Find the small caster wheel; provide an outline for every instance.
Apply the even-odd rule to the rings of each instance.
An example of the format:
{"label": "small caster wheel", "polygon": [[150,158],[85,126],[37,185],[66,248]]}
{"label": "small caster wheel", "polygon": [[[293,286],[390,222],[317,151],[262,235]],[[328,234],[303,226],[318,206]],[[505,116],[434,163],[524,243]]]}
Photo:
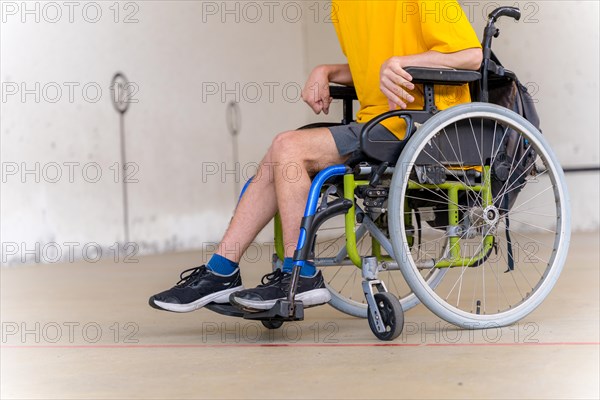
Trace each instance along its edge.
{"label": "small caster wheel", "polygon": [[404,322],[404,313],[398,298],[387,292],[374,294],[374,298],[379,310],[385,330],[384,332],[378,332],[370,310],[367,311],[369,325],[372,331],[377,338],[384,341],[391,341],[398,337],[402,333]]}
{"label": "small caster wheel", "polygon": [[276,329],[280,328],[283,324],[283,321],[277,320],[263,320],[261,321],[263,325],[263,326],[269,329]]}

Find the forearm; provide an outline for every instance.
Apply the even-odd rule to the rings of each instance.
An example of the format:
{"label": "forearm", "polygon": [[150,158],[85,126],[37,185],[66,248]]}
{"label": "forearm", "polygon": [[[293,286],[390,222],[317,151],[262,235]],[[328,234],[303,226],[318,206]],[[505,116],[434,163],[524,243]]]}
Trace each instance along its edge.
{"label": "forearm", "polygon": [[352,86],[353,84],[353,79],[351,74],[350,69],[348,64],[333,64],[329,65],[323,65],[321,66],[327,74],[330,82],[343,85]]}
{"label": "forearm", "polygon": [[482,57],[482,50],[478,48],[472,48],[453,53],[442,53],[435,51],[429,51],[414,55],[399,57],[403,60],[401,63],[403,67],[413,66],[417,67],[446,68],[476,70],[480,68]]}
{"label": "forearm", "polygon": [[482,57],[482,51],[478,48],[474,48],[452,53],[442,53],[435,51],[429,51],[414,55],[392,57],[384,62],[381,68],[380,75],[380,88],[382,92],[387,98],[391,109],[398,107],[403,109],[407,108],[407,103],[413,103],[414,97],[407,91],[412,91],[414,87],[411,76],[403,69],[410,66],[419,67],[463,69],[476,70],[480,68]]}

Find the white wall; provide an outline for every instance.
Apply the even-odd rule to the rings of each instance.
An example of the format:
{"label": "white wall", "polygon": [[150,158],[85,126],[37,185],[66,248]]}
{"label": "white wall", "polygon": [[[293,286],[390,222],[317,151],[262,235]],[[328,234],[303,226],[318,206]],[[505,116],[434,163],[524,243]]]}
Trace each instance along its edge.
{"label": "white wall", "polygon": [[[122,70],[139,89],[125,117],[127,160],[138,165],[137,183],[129,183],[131,240],[139,244],[142,250],[154,252],[197,248],[222,236],[234,203],[234,176],[213,175],[203,178],[203,171],[225,162],[232,169],[231,139],[225,124],[226,103],[236,96],[228,93],[223,102],[219,94],[202,99],[203,87],[225,84],[230,90],[237,83],[243,125],[239,140],[241,165],[258,161],[275,134],[315,119],[294,93],[312,67],[318,63],[343,61],[332,25],[327,23],[328,3],[303,2],[302,21],[296,22],[296,2],[281,2],[271,9],[258,1],[261,17],[245,2],[152,2],[120,3],[117,23],[112,2],[97,2],[103,14],[98,23],[86,22],[95,17],[93,6],[75,8],[71,23],[66,6],[61,6],[62,18],[54,24],[55,11],[39,3],[39,23],[34,13],[24,15],[19,1],[17,11],[2,2],[3,20],[0,30],[0,77],[2,85],[0,156],[2,161],[1,218],[2,261],[18,263],[26,249],[40,248],[42,261],[52,261],[54,254],[48,243],[57,243],[65,258],[72,245],[75,257],[81,256],[84,244],[94,242],[106,247],[123,239],[121,182],[114,182],[113,164],[120,161],[119,117],[111,105],[109,86],[113,73]],[[501,22],[502,34],[494,46],[499,56],[526,82],[535,82],[544,131],[564,165],[598,164],[598,2],[523,2],[524,23]],[[569,175],[576,229],[598,229],[598,174]],[[9,94],[15,85],[33,89],[37,81],[48,89],[36,103],[34,95]],[[90,82],[101,86],[103,94],[96,103],[85,99],[80,88]],[[98,182],[89,184],[82,174],[82,166],[97,163],[103,173]],[[477,33],[481,33],[484,3],[470,2]],[[63,89],[62,99],[52,104],[52,81]],[[34,174],[22,175],[22,166],[33,170],[39,162],[39,184]],[[71,183],[65,162],[79,163]],[[65,81],[78,83],[71,103]],[[57,163],[63,175],[58,183],[51,183]],[[122,22],[130,13],[137,23]],[[235,12],[221,16],[224,5]],[[266,229],[259,239],[268,240],[270,234]],[[262,96],[256,100],[256,87],[261,88]],[[8,174],[15,165],[19,168],[15,175]],[[85,178],[93,179],[93,168]],[[25,261],[35,261],[30,253]]]}
{"label": "white wall", "polygon": [[[99,2],[103,15],[98,23],[88,23],[76,9],[73,24],[68,21],[67,9],[63,9],[63,20],[50,24],[42,13],[39,24],[29,14],[25,23],[21,22],[21,14],[7,16],[1,27],[1,78],[5,88],[13,82],[31,88],[57,82],[67,90],[63,82],[78,82],[74,101],[69,103],[68,92],[56,104],[45,100],[56,95],[52,91],[37,102],[33,95],[7,95],[2,104],[2,164],[6,172],[15,164],[31,169],[40,162],[40,182],[32,175],[7,175],[2,184],[2,243],[16,243],[19,247],[17,258],[25,250],[51,242],[59,243],[63,252],[68,250],[67,242],[79,242],[79,256],[85,243],[94,242],[107,246],[123,239],[121,183],[115,183],[111,166],[120,161],[119,120],[110,100],[109,84],[115,71],[122,71],[140,88],[125,117],[127,150],[127,160],[139,166],[138,183],[129,183],[131,239],[145,249],[160,251],[201,247],[204,242],[218,240],[224,231],[234,205],[234,176],[210,176],[203,180],[202,169],[227,162],[227,169],[233,169],[231,139],[225,120],[226,103],[238,97],[242,116],[242,130],[239,138],[240,162],[258,161],[277,132],[301,125],[304,119],[296,88],[301,84],[304,76],[302,27],[277,13],[271,24],[266,16],[260,23],[253,23],[242,14],[238,24],[235,15],[222,16],[203,13],[204,2],[138,2],[137,23],[115,23],[112,3]],[[103,174],[98,183],[88,183],[76,167],[74,182],[69,182],[65,162],[98,163]],[[101,99],[93,104],[83,98],[80,88],[87,82],[97,83],[104,90]],[[203,99],[203,87],[222,84],[235,91],[222,100],[220,93]],[[48,183],[55,177],[50,163],[59,163],[64,177],[57,183]],[[288,81],[293,83],[285,98],[282,89]],[[120,18],[135,10],[122,8]],[[256,101],[256,86],[264,92]],[[267,85],[275,88],[272,100]]]}

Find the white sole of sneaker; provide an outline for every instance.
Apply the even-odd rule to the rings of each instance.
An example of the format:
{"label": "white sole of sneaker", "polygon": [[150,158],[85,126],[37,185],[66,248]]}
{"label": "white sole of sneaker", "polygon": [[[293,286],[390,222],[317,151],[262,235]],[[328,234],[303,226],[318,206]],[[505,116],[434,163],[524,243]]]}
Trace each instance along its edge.
{"label": "white sole of sneaker", "polygon": [[[296,295],[295,299],[303,302],[304,308],[324,304],[331,300],[331,295],[328,289],[324,288],[320,288],[305,292]],[[257,301],[235,298],[235,303],[247,308],[259,310],[267,310],[273,307],[278,299],[263,301]]]}
{"label": "white sole of sneaker", "polygon": [[212,302],[222,304],[229,303],[229,296],[237,291],[244,290],[244,286],[239,286],[237,287],[228,289],[211,294],[201,298],[191,303],[185,304],[173,304],[154,300],[154,304],[162,309],[174,312],[184,313],[194,311],[199,309]]}

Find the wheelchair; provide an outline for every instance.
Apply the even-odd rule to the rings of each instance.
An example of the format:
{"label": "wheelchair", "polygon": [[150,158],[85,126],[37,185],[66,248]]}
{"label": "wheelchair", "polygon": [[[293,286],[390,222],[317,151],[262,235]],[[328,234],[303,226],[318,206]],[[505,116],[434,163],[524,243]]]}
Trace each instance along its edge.
{"label": "wheelchair", "polygon": [[[353,155],[346,164],[330,166],[315,175],[310,190],[294,258],[294,269],[287,299],[279,300],[272,309],[258,313],[245,313],[229,305],[211,304],[206,307],[222,314],[261,321],[266,328],[277,329],[286,321],[303,320],[304,312],[303,302],[294,300],[300,269],[309,259],[321,270],[332,296],[331,305],[342,312],[367,319],[372,331],[379,340],[394,340],[402,331],[405,311],[421,303],[440,318],[461,328],[478,329],[507,326],[521,320],[542,303],[559,277],[567,255],[570,237],[570,209],[563,171],[544,137],[532,123],[514,111],[490,101],[496,78],[516,80],[514,74],[500,65],[491,52],[491,41],[500,34],[494,23],[503,15],[520,20],[520,11],[513,7],[501,7],[490,13],[483,40],[484,60],[480,71],[421,68],[405,68],[413,76],[413,83],[423,85],[425,104],[423,110],[393,110],[371,120],[362,128],[359,154]],[[475,102],[458,105],[439,112],[435,105],[434,85],[469,85]],[[372,132],[377,125],[390,118],[402,118],[406,124],[406,136],[401,140],[375,138]],[[343,101],[343,125],[353,120],[353,100],[357,99],[354,87],[330,86],[331,97]],[[280,218],[276,215],[274,268],[280,268],[284,255]],[[326,127],[333,124],[310,124],[304,128]],[[317,236],[327,238],[317,244]]]}

